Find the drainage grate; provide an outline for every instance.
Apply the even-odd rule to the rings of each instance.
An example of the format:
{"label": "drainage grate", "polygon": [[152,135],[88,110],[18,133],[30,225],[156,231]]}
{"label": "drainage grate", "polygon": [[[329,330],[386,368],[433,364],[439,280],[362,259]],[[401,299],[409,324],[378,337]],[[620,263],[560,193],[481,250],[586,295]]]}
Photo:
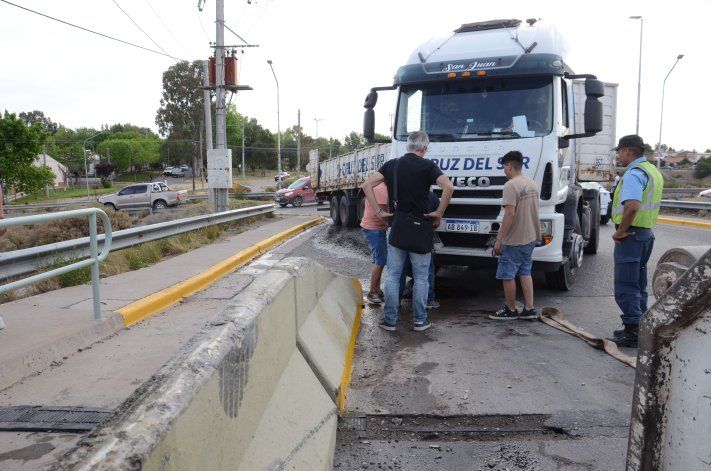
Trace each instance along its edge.
{"label": "drainage grate", "polygon": [[106,418],[113,411],[109,409],[90,408],[82,407],[52,406],[14,406],[12,407],[0,407],[0,431],[23,431],[46,432],[60,431],[67,432],[86,432],[91,430]]}

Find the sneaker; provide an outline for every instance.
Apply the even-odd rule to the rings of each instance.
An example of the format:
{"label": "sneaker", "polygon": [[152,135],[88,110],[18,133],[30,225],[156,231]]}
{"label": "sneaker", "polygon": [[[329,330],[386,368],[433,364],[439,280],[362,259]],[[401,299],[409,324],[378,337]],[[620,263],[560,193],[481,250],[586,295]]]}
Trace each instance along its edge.
{"label": "sneaker", "polygon": [[383,303],[383,299],[376,293],[370,293],[370,292],[366,295],[366,299],[369,303],[378,305]]}
{"label": "sneaker", "polygon": [[533,320],[538,318],[538,314],[535,308],[527,309],[524,308],[521,312],[518,317],[520,319],[529,320]]}
{"label": "sneaker", "polygon": [[424,331],[428,329],[434,325],[428,320],[430,319],[426,319],[423,323],[415,323],[414,326],[414,331],[421,332],[419,331]]}
{"label": "sneaker", "polygon": [[394,324],[387,323],[384,319],[379,321],[378,326],[383,329],[387,331],[393,332],[396,331],[396,325]]}
{"label": "sneaker", "polygon": [[513,311],[506,306],[495,313],[495,314],[487,316],[491,319],[496,320],[514,320],[518,319],[518,312],[514,309]]}
{"label": "sneaker", "polygon": [[434,300],[429,300],[426,305],[426,309],[436,309],[440,307],[440,303],[438,301]]}

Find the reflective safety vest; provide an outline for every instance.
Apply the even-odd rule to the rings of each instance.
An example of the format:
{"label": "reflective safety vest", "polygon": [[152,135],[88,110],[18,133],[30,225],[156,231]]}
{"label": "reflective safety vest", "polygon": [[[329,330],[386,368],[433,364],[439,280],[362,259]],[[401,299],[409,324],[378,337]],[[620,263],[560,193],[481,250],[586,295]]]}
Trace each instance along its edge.
{"label": "reflective safety vest", "polygon": [[[662,176],[655,166],[646,161],[637,164],[633,167],[644,171],[648,177],[648,182],[643,191],[641,205],[631,225],[636,227],[651,228],[655,226],[661,203],[664,181]],[[624,210],[624,206],[620,200],[624,183],[624,176],[618,184],[613,197],[612,210],[612,219],[615,224],[621,223]]]}

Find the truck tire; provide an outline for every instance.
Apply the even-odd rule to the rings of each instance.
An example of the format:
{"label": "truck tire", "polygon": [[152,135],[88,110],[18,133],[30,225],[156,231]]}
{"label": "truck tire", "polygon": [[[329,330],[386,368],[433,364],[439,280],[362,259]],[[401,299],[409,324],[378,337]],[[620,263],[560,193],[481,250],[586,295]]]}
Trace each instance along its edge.
{"label": "truck tire", "polygon": [[[576,280],[578,271],[580,267],[575,267],[572,258],[576,251],[576,247],[571,247],[570,252],[566,260],[559,267],[557,271],[549,272],[545,274],[547,286],[551,289],[559,291],[567,291],[571,290]],[[582,237],[580,234],[580,221],[579,218],[575,220],[573,232],[572,236],[574,240],[578,237]]]}
{"label": "truck tire", "polygon": [[598,253],[600,225],[600,206],[599,197],[596,199],[590,200],[590,234],[584,252],[586,254],[594,254]]}
{"label": "truck tire", "polygon": [[340,198],[335,194],[330,200],[330,216],[332,220],[334,225],[339,226],[341,225],[340,210],[339,206],[340,202]]}
{"label": "truck tire", "polygon": [[358,199],[357,212],[357,222],[359,225],[364,215],[366,201],[365,196],[361,195]]}
{"label": "truck tire", "polygon": [[163,200],[156,200],[153,204],[153,210],[155,210],[164,209],[168,207],[167,203]]}
{"label": "truck tire", "polygon": [[342,225],[348,227],[355,227],[357,223],[356,205],[352,198],[348,194],[344,194],[340,199],[340,203],[339,207],[340,217]]}

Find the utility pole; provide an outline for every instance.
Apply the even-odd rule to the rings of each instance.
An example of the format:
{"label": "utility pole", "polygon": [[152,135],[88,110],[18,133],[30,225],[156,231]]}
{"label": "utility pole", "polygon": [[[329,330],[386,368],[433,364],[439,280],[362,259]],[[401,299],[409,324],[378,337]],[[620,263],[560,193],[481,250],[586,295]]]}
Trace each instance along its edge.
{"label": "utility pole", "polygon": [[643,16],[630,16],[630,19],[640,19],[640,30],[639,51],[638,74],[637,107],[636,125],[636,129],[635,133],[639,136],[639,127],[640,107],[641,85],[642,58],[642,52],[643,30]]}
{"label": "utility pole", "polygon": [[[203,164],[203,132],[202,123],[201,123],[199,140],[200,138],[199,144],[200,148],[199,155],[200,162],[199,165],[200,177],[201,189],[204,189],[204,185]],[[194,169],[193,174],[196,173]]]}
{"label": "utility pole", "polygon": [[300,109],[298,109],[297,112],[297,130],[298,128],[297,135],[297,172],[300,172],[301,168],[300,164],[301,144],[301,137],[302,131],[301,133],[300,118]]}
{"label": "utility pole", "polygon": [[211,109],[211,93],[208,87],[210,86],[209,69],[209,61],[203,61],[203,72],[204,78],[203,83],[206,88],[203,89],[204,101],[204,116],[206,143],[207,150],[212,150],[213,148],[212,122]]}
{"label": "utility pole", "polygon": [[[46,168],[47,164],[47,153],[46,144],[43,149],[43,164]],[[45,185],[45,197],[48,198],[49,196],[49,186],[47,185]]]}
{"label": "utility pole", "polygon": [[242,123],[241,129],[242,135],[242,144],[241,148],[242,160],[242,176],[244,180],[245,178],[245,121],[243,118]]}
{"label": "utility pole", "polygon": [[[225,74],[224,51],[224,0],[216,0],[216,45],[215,50],[216,68],[215,72],[216,84],[216,149],[227,149],[226,140],[225,97]],[[226,188],[215,188],[215,208],[216,212],[223,212],[228,210],[227,199],[228,192]]]}

